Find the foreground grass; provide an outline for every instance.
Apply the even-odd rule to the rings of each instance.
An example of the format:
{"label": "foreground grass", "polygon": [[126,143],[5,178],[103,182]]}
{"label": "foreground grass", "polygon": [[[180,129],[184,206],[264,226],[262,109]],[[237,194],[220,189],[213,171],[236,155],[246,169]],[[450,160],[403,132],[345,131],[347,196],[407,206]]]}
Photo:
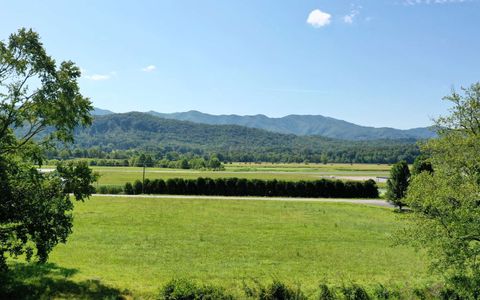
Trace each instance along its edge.
{"label": "foreground grass", "polygon": [[69,281],[81,284],[99,282],[103,285],[120,290],[128,289],[135,295],[149,297],[157,294],[159,287],[173,278],[187,278],[224,287],[236,295],[242,295],[242,281],[249,282],[253,279],[269,283],[273,278],[295,285],[299,283],[306,292],[315,290],[320,280],[331,283],[354,282],[365,284],[376,282],[392,285],[421,284],[429,280],[421,256],[411,249],[390,247],[389,236],[397,225],[394,214],[388,209],[358,205],[294,202],[150,199],[94,198],[76,205],[74,231],[67,244],[58,246],[52,254],[50,262],[66,270],[75,270],[69,272]]}

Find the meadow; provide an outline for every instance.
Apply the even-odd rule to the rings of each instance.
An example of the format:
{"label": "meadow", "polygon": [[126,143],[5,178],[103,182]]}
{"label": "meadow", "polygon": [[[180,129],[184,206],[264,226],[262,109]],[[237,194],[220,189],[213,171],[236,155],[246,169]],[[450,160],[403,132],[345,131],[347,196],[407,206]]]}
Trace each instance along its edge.
{"label": "meadow", "polygon": [[[346,180],[365,180],[369,178],[384,177],[389,175],[390,165],[364,164],[282,164],[260,163],[233,163],[231,164],[225,164],[225,171],[191,170],[156,168],[146,168],[146,172],[145,177],[151,179],[164,179],[175,178],[194,179],[199,177],[222,178],[236,177],[250,179],[261,179],[268,180],[272,179],[292,181],[309,180],[317,180],[323,178],[336,178]],[[137,180],[141,180],[143,175],[143,168],[139,167],[92,167],[100,176],[97,185],[120,185]],[[379,186],[384,186],[380,182]]]}
{"label": "meadow", "polygon": [[[243,282],[251,285],[255,281],[267,283],[277,279],[301,288],[307,293],[313,293],[319,282],[339,284],[353,282],[367,285],[381,283],[390,286],[421,285],[432,280],[427,273],[423,255],[406,247],[392,247],[390,236],[400,225],[396,214],[390,209],[365,205],[275,201],[240,201],[93,197],[84,203],[80,202],[75,204],[73,233],[66,244],[58,245],[52,253],[49,261],[53,269],[59,270],[55,274],[73,284],[95,283],[108,292],[110,288],[122,290],[127,289],[136,297],[156,297],[161,286],[173,278],[186,278],[222,286],[241,298]],[[18,265],[24,271],[29,266]]]}

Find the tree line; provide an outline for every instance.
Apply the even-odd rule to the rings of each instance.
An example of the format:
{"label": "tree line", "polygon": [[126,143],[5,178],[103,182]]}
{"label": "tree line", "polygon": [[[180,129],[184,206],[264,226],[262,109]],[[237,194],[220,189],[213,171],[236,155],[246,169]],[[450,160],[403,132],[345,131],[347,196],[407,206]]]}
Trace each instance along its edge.
{"label": "tree line", "polygon": [[390,164],[403,160],[411,164],[419,154],[418,146],[413,141],[377,141],[377,145],[373,145],[368,142],[359,142],[350,149],[344,149],[340,146],[332,145],[323,151],[319,149],[304,149],[295,147],[291,149],[263,148],[239,149],[235,148],[211,150],[186,146],[154,146],[146,147],[138,146],[132,149],[119,149],[113,146],[104,146],[84,147],[79,145],[62,149],[52,149],[46,152],[48,160],[54,162],[63,160],[86,159],[91,165],[106,166],[139,166],[138,158],[143,153],[151,158],[151,165],[156,167],[179,168],[179,164],[184,160],[188,161],[191,169],[196,169],[202,159],[204,165],[208,165],[210,158],[215,157],[222,163],[237,162],[301,163],[369,163]]}
{"label": "tree line", "polygon": [[124,193],[132,195],[139,194],[162,194],[185,195],[205,195],[228,196],[250,196],[273,197],[295,197],[318,198],[378,198],[379,195],[376,183],[372,180],[362,181],[346,181],[322,179],[313,181],[292,181],[268,180],[237,178],[200,178],[194,179],[173,178],[165,180],[161,179],[150,180],[146,178],[144,182],[138,180],[133,183],[127,182],[124,187]]}

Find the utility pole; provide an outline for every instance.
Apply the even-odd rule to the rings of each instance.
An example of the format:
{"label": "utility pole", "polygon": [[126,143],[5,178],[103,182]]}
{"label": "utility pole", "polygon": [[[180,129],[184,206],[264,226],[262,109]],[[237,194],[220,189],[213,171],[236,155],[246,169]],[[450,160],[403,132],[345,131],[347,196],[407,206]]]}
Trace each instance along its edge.
{"label": "utility pole", "polygon": [[143,172],[142,187],[142,194],[144,194],[145,190],[145,169],[146,165],[145,167],[145,162],[143,162]]}

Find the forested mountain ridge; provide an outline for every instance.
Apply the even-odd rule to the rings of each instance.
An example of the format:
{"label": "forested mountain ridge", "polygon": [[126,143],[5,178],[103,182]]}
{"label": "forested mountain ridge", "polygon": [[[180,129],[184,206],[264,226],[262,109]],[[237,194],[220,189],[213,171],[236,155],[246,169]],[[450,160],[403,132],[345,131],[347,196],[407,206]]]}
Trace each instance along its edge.
{"label": "forested mountain ridge", "polygon": [[319,115],[290,115],[279,118],[271,118],[264,115],[238,116],[240,115],[212,115],[194,111],[167,114],[149,111],[149,114],[168,119],[172,119],[214,125],[238,125],[253,128],[264,129],[270,131],[282,133],[308,136],[313,135],[318,135],[332,138],[348,140],[367,140],[390,139],[426,139],[434,137],[435,133],[429,128],[416,128],[405,130],[384,127],[380,128],[370,127],[357,125],[349,122]]}
{"label": "forested mountain ridge", "polygon": [[76,130],[75,146],[81,148],[99,147],[108,151],[113,150],[144,149],[151,151],[168,148],[181,153],[195,153],[200,154],[215,153],[224,160],[239,161],[268,161],[283,162],[292,161],[300,162],[304,161],[319,162],[364,162],[389,163],[404,159],[410,161],[418,154],[418,150],[413,140],[398,140],[360,141],[356,142],[339,140],[317,136],[298,136],[291,134],[284,134],[271,132],[264,130],[234,125],[210,125],[160,118],[146,113],[132,112],[130,113],[95,116],[92,126]]}

